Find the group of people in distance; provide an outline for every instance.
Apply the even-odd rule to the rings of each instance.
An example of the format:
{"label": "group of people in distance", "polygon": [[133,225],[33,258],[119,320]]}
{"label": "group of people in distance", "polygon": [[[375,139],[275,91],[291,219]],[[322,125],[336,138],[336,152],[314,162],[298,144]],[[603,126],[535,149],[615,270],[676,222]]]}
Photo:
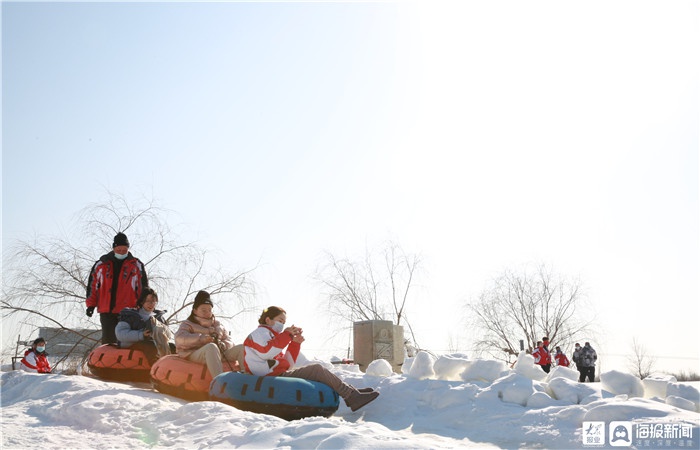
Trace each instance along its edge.
{"label": "group of people in distance", "polygon": [[324,383],[336,391],[351,410],[355,411],[377,398],[379,393],[370,388],[356,389],[319,364],[312,364],[294,369],[304,337],[302,328],[294,326],[286,327],[286,310],[275,306],[265,308],[258,321],[258,327],[248,336],[243,344],[234,345],[230,335],[213,313],[214,304],[208,291],[199,291],[194,298],[191,314],[179,326],[177,331],[173,336],[164,318],[165,311],[157,310],[158,294],[149,286],[144,264],[129,252],[130,243],[126,235],[120,231],[114,238],[112,251],[102,256],[94,265],[89,276],[86,300],[86,315],[91,318],[97,308],[102,328],[102,343],[141,350],[152,365],[158,358],[174,353],[183,358],[206,365],[213,378],[224,371],[223,361],[238,362],[242,371],[259,376],[295,377]]}
{"label": "group of people in distance", "polygon": [[[597,360],[597,353],[591,346],[589,342],[585,342],[584,348],[578,343],[576,343],[574,352],[572,356],[573,361],[579,373],[579,382],[585,382],[587,378],[589,382],[593,382],[595,377],[595,364]],[[535,360],[535,364],[540,366],[544,372],[549,373],[552,365],[552,357],[549,348],[549,341],[548,337],[543,337],[542,340],[537,342],[537,348],[532,351],[532,355]],[[564,352],[562,352],[560,346],[555,346],[554,360],[557,366],[569,367],[570,363]]]}

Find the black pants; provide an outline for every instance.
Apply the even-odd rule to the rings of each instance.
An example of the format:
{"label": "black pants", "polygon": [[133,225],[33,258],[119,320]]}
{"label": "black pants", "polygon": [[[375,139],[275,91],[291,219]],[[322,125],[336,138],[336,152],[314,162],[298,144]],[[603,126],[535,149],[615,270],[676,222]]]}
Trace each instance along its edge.
{"label": "black pants", "polygon": [[589,382],[594,382],[595,374],[595,367],[593,366],[591,367],[581,367],[580,371],[581,373],[579,381],[581,382],[585,382],[585,381],[588,376]]}
{"label": "black pants", "polygon": [[551,364],[543,364],[545,365],[540,365],[540,366],[544,372],[549,373],[551,368]]}
{"label": "black pants", "polygon": [[[139,341],[133,344],[128,348],[142,351],[151,366],[156,362],[158,358],[157,349],[155,342],[151,340],[142,340],[144,341]],[[174,343],[169,343],[170,348],[172,353],[174,354],[176,350]]]}
{"label": "black pants", "polygon": [[139,350],[144,353],[150,365],[153,365],[158,358],[157,354],[157,350],[156,346],[154,342],[149,340],[143,340],[145,341],[140,341],[133,344],[129,347],[130,349]]}
{"label": "black pants", "polygon": [[115,329],[119,321],[119,314],[109,313],[100,313],[100,319],[102,330],[102,344],[110,344],[117,343]]}

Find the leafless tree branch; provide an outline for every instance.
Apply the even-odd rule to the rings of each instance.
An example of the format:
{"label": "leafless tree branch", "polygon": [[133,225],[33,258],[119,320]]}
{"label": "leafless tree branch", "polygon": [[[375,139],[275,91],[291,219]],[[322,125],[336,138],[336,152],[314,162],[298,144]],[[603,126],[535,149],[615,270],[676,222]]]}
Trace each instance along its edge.
{"label": "leafless tree branch", "polygon": [[526,350],[534,348],[537,341],[546,335],[550,340],[550,346],[569,345],[585,333],[590,332],[589,327],[592,321],[588,316],[581,293],[581,283],[577,280],[565,280],[540,265],[536,270],[519,274],[507,270],[493,282],[493,286],[483,291],[476,302],[469,304],[468,308],[472,315],[470,323],[482,333],[476,344],[477,348],[495,357],[509,362],[520,350],[519,341],[523,339]]}

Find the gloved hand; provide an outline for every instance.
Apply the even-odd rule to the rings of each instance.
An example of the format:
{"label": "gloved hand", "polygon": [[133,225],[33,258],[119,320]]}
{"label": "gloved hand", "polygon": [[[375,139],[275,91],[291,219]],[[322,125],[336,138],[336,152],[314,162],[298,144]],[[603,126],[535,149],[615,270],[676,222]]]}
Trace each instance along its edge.
{"label": "gloved hand", "polygon": [[86,311],[86,315],[89,317],[92,317],[94,312],[95,308],[94,306],[89,306],[91,307],[87,307]]}

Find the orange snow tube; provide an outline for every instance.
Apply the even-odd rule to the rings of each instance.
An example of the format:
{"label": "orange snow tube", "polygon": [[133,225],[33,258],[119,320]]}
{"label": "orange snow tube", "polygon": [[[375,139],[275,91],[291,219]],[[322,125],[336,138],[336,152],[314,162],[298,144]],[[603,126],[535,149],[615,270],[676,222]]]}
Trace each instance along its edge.
{"label": "orange snow tube", "polygon": [[149,381],[149,375],[151,367],[145,355],[142,351],[128,348],[120,348],[112,344],[106,344],[98,347],[90,353],[88,360],[88,367],[93,374],[100,378],[119,381],[138,381],[145,382]]}
{"label": "orange snow tube", "polygon": [[[199,401],[209,400],[209,389],[212,379],[206,365],[190,361],[175,355],[167,355],[155,362],[150,372],[151,385],[160,392],[189,400]],[[223,361],[224,372],[240,370],[237,362]]]}

